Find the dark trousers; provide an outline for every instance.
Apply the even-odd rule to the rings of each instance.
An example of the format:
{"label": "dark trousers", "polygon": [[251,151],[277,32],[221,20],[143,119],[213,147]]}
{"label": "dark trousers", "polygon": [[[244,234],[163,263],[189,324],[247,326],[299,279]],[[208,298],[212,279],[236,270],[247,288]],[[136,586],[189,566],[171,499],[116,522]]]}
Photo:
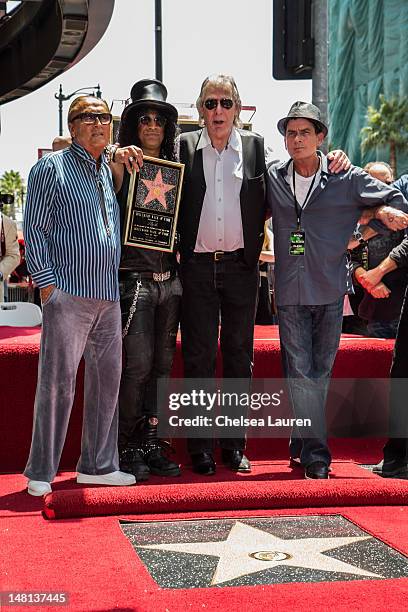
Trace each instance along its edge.
{"label": "dark trousers", "polygon": [[[125,447],[128,442],[137,442],[137,428],[143,415],[158,416],[157,395],[157,379],[170,376],[176,344],[182,288],[178,277],[162,282],[150,280],[142,280],[135,311],[128,332],[123,341],[123,367],[119,395],[119,448]],[[138,279],[133,279],[120,284],[121,296],[122,326],[126,326]]]}
{"label": "dark trousers", "polygon": [[390,399],[390,438],[384,448],[384,461],[402,460],[408,461],[408,409],[407,405],[408,397],[408,297],[406,292],[402,308],[394,350],[393,358],[390,375],[391,376]]}
{"label": "dark trousers", "polygon": [[[252,375],[253,361],[253,338],[256,302],[258,285],[258,269],[248,267],[239,254],[217,261],[211,260],[210,254],[202,255],[198,254],[181,265],[183,289],[181,328],[182,336],[182,349],[184,365],[184,377],[189,378],[213,378],[215,374],[219,332],[223,366],[223,378],[235,378],[250,379]],[[191,438],[188,442],[188,449],[191,454],[202,452],[212,452],[214,444],[213,439]],[[244,450],[246,439],[226,438],[219,441],[222,448]]]}

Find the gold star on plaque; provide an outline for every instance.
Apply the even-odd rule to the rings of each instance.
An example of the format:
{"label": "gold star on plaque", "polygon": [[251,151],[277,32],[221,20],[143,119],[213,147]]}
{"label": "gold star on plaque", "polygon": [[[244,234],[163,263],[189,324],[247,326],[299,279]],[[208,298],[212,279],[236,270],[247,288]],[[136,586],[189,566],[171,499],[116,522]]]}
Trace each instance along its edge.
{"label": "gold star on plaque", "polygon": [[175,185],[167,184],[163,182],[162,173],[160,168],[153,180],[141,179],[147,188],[148,192],[145,198],[144,203],[145,205],[155,200],[156,200],[162,205],[164,209],[167,209],[167,204],[165,194],[169,191],[175,188]]}

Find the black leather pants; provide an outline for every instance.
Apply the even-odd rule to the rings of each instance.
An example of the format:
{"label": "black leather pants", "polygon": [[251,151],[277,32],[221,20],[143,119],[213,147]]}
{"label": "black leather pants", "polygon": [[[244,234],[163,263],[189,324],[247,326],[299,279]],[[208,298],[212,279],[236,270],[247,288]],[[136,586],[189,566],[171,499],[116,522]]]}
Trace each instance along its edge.
{"label": "black leather pants", "polygon": [[[176,277],[163,282],[143,279],[140,289],[136,307],[128,332],[123,341],[123,367],[119,395],[119,448],[123,448],[129,442],[136,442],[138,430],[143,415],[157,416],[157,379],[169,377],[174,356],[179,319],[180,302],[182,290],[180,280]],[[120,284],[121,297],[122,327],[126,325],[134,296],[137,280],[133,278]]]}

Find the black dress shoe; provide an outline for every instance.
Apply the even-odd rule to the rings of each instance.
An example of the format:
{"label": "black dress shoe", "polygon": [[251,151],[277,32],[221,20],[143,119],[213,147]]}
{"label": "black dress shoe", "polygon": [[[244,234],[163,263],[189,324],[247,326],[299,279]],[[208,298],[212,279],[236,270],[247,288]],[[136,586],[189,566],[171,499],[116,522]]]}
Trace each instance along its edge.
{"label": "black dress shoe", "polygon": [[372,472],[386,478],[401,477],[408,478],[408,463],[406,459],[393,459],[395,460],[382,461],[378,464],[373,467]]}
{"label": "black dress shoe", "polygon": [[191,455],[193,471],[199,474],[206,475],[211,475],[215,474],[216,469],[216,465],[212,455],[207,452],[200,452],[202,453],[193,454]]}
{"label": "black dress shoe", "polygon": [[317,461],[312,463],[305,468],[305,479],[329,479],[329,467],[323,462]]}
{"label": "black dress shoe", "polygon": [[245,455],[242,450],[222,449],[222,460],[225,466],[236,472],[251,472],[251,465],[248,459]]}
{"label": "black dress shoe", "polygon": [[[298,468],[303,468],[302,464],[299,458],[290,457],[289,462],[289,467],[293,468],[291,469]],[[329,474],[331,471],[331,467],[328,467]]]}
{"label": "black dress shoe", "polygon": [[291,457],[290,456],[289,465],[292,468],[301,468],[302,466],[302,465],[299,458]]}

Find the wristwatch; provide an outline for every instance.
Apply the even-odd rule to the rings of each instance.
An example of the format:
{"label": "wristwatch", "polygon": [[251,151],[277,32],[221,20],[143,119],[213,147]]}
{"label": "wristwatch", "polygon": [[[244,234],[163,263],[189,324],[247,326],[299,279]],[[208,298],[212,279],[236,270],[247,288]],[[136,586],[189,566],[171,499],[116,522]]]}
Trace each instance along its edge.
{"label": "wristwatch", "polygon": [[362,244],[361,245],[366,243],[366,241],[363,236],[359,230],[358,230],[353,233],[353,235],[354,239],[360,243],[358,244]]}
{"label": "wristwatch", "polygon": [[115,154],[119,147],[119,145],[113,144],[109,144],[104,148],[106,162],[109,164],[114,161]]}

